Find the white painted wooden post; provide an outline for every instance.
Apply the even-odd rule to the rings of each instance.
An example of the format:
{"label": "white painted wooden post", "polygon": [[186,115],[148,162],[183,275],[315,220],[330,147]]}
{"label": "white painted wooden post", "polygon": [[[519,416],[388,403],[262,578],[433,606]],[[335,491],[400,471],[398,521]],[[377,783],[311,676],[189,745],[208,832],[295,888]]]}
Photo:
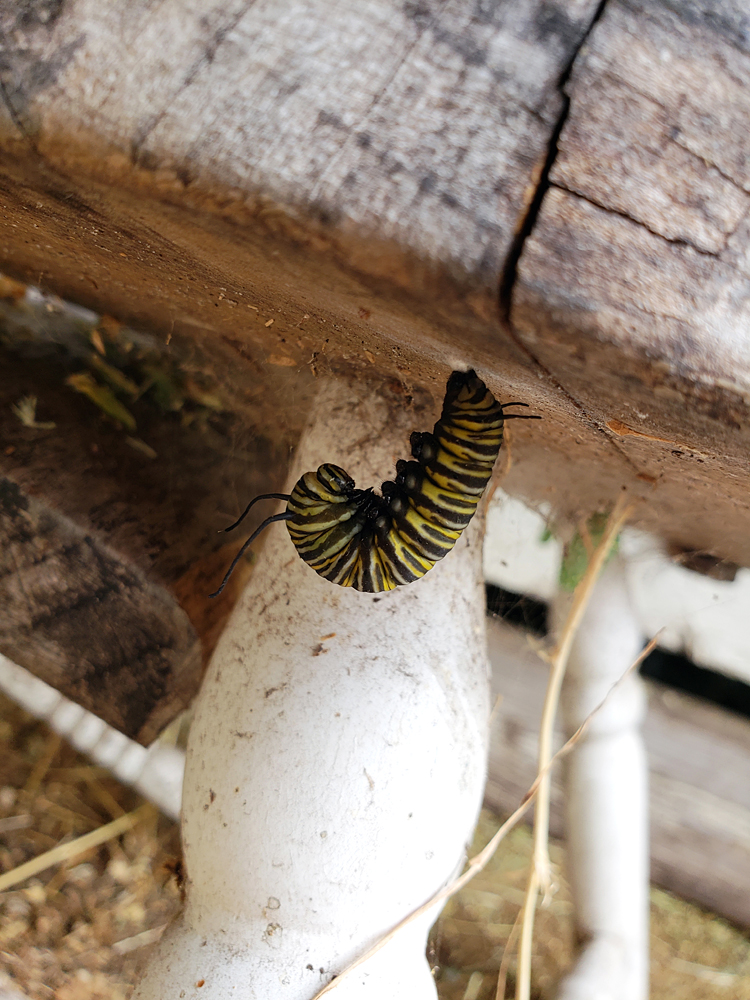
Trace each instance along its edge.
{"label": "white painted wooden post", "polygon": [[[190,735],[183,801],[183,833],[188,881],[185,914],[167,931],[135,997],[139,1000],[307,1000],[374,941],[440,887],[459,868],[480,807],[484,786],[489,694],[484,627],[480,526],[475,522],[450,555],[420,582],[386,595],[366,595],[337,587],[318,577],[297,557],[282,523],[271,528],[251,580],[218,647],[203,685]],[[361,486],[392,476],[396,457],[405,457],[414,418],[398,403],[390,405],[369,386],[338,381],[324,384],[289,482],[326,459],[346,467]],[[424,954],[429,919],[414,924],[332,992],[341,1000],[362,996],[383,1000],[428,1000],[437,996]]]}
{"label": "white painted wooden post", "polygon": [[[649,871],[647,762],[641,731],[646,699],[639,675],[631,674],[610,695],[604,707],[595,715],[583,740],[566,759],[565,771],[568,866],[576,907],[576,922],[583,946],[576,964],[559,989],[558,1000],[646,1000],[648,993],[648,903]],[[605,569],[595,588],[571,653],[562,698],[565,727],[570,735],[608,693],[638,655],[643,645],[643,635],[632,611],[621,557],[615,556]],[[554,619],[558,627],[564,617],[568,598],[559,596],[554,603]]]}

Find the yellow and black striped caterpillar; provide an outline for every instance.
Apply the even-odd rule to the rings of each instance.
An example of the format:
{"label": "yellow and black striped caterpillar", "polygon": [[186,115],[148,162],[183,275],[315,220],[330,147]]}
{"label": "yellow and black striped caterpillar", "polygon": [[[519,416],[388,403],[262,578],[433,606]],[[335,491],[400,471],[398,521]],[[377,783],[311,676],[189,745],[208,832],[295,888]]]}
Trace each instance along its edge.
{"label": "yellow and black striped caterpillar", "polygon": [[474,371],[452,373],[448,381],[441,416],[430,433],[413,432],[410,439],[413,461],[398,460],[396,480],[382,483],[382,497],[370,489],[357,489],[353,480],[343,469],[327,463],[301,477],[290,494],[271,493],[255,497],[226,532],[238,527],[256,501],[264,499],[286,499],[287,510],[266,519],[243,545],[213,597],[219,595],[245,550],[263,529],[275,521],[285,520],[292,541],[300,557],[320,575],[335,584],[370,593],[387,591],[421,578],[451,550],[472,517],[487,484],[503,440],[504,421],[513,418],[539,419],[530,415],[504,414],[504,408],[524,403],[499,404]]}

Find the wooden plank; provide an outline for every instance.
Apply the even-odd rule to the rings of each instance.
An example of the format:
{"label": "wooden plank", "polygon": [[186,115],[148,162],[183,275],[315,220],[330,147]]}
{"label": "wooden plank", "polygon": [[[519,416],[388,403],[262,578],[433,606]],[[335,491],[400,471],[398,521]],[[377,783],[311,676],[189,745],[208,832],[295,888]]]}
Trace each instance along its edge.
{"label": "wooden plank", "polygon": [[33,664],[34,673],[130,736],[148,745],[173,716],[185,707],[195,688],[200,668],[200,646],[187,616],[165,590],[148,581],[143,574],[57,513],[19,490],[15,483],[0,476],[0,552],[0,648],[21,665]]}
{"label": "wooden plank", "polygon": [[[162,360],[209,382],[221,401],[221,416],[192,431],[175,426],[179,414],[150,416],[142,400],[132,402],[140,437],[159,457],[150,461],[129,448],[124,435],[66,387],[65,377],[89,366],[90,345],[57,337],[60,356],[49,360],[50,333],[39,323],[32,338],[4,338],[0,358],[0,473],[74,527],[177,596],[210,652],[234,596],[213,605],[205,600],[227,555],[215,554],[219,529],[255,493],[277,488],[305,420],[316,376],[345,371],[388,385],[393,408],[413,408],[416,428],[432,425],[459,342],[478,360],[500,329],[494,305],[500,272],[528,206],[562,100],[556,82],[588,26],[596,3],[587,0],[568,12],[565,4],[533,0],[516,9],[493,4],[371,2],[346,11],[331,2],[215,2],[196,6],[171,0],[136,7],[74,0],[53,7],[9,8],[0,14],[3,60],[0,70],[0,260],[14,274],[150,333]],[[19,424],[10,409],[23,395],[38,397],[41,417],[58,425],[52,433]],[[522,357],[508,340],[499,349],[504,382],[524,372]],[[39,668],[44,678],[76,698],[65,679],[76,675],[71,669]],[[27,634],[22,658],[14,638],[5,649],[36,670]]]}
{"label": "wooden plank", "polygon": [[[7,220],[0,261],[25,280],[46,282],[68,298],[177,338],[210,343],[226,356],[222,340],[236,345],[233,368],[277,358],[294,369],[360,366],[379,378],[414,372],[433,387],[455,363],[456,345],[486,367],[489,346],[504,380],[523,374],[523,361],[499,332],[496,302],[499,278],[531,200],[561,103],[557,81],[588,26],[596,4],[587,0],[575,6],[530,0],[517,7],[380,0],[345,13],[327,0],[232,4],[216,2],[194,8],[173,0],[152,5],[146,10],[74,0],[45,20],[8,15],[6,33],[6,124],[0,180]],[[408,289],[417,303],[393,294]]]}
{"label": "wooden plank", "polygon": [[[211,651],[243,580],[242,570],[227,596],[217,601],[208,600],[238,545],[218,533],[252,495],[283,477],[288,449],[273,444],[253,426],[253,393],[245,397],[242,421],[224,409],[226,404],[192,358],[165,350],[162,343],[113,324],[98,326],[94,318],[73,314],[50,301],[33,303],[20,300],[16,306],[0,301],[0,481],[26,504],[36,503],[33,525],[18,504],[0,512],[0,572],[4,594],[0,650],[131,736],[148,743],[198,689],[202,663],[196,649],[200,637],[204,659]],[[99,375],[101,388],[109,385],[101,367],[110,379],[117,377],[131,388],[119,401],[133,426],[123,427],[75,389],[69,380]],[[134,684],[140,663],[137,652],[148,648],[158,660],[161,682]],[[83,611],[103,623],[97,633],[110,637],[109,652],[92,640],[98,631],[75,624]],[[44,585],[28,583],[40,559],[47,565]],[[38,623],[45,618],[54,638]]]}
{"label": "wooden plank", "polygon": [[[641,522],[670,535],[677,544],[691,543],[746,563],[749,553],[744,540],[747,512],[746,489],[750,376],[747,333],[750,316],[750,268],[747,255],[750,212],[750,134],[743,125],[750,111],[750,57],[741,8],[725,2],[708,6],[618,0],[608,4],[575,63],[568,87],[571,102],[541,210],[521,256],[511,318],[523,343],[642,478],[654,486]],[[659,494],[672,478],[683,483],[682,495],[673,497],[675,518],[661,517]],[[574,508],[577,500],[569,493],[559,499]]]}
{"label": "wooden plank", "polygon": [[[651,857],[652,881],[686,898],[695,901],[745,927],[750,927],[750,793],[745,777],[750,767],[750,723],[747,719],[648,681],[648,706],[644,734],[650,766]],[[490,658],[493,666],[493,690],[503,698],[493,727],[486,804],[501,812],[512,812],[535,777],[537,736],[548,669],[531,649],[525,632],[488,620]],[[563,836],[562,805],[563,791],[559,771],[553,779],[552,829],[555,835]]]}
{"label": "wooden plank", "polygon": [[[378,378],[404,375],[436,391],[447,367],[459,362],[481,365],[498,391],[510,382],[544,408],[551,421],[544,441],[512,475],[510,487],[576,515],[584,504],[605,504],[624,483],[636,491],[660,481],[641,516],[695,547],[724,551],[743,518],[733,495],[711,528],[717,485],[746,475],[744,440],[734,440],[744,404],[717,376],[696,388],[692,369],[679,368],[676,389],[649,357],[650,343],[665,325],[663,314],[650,317],[637,344],[611,339],[599,353],[590,345],[587,366],[602,376],[567,378],[589,307],[560,335],[568,346],[546,357],[547,376],[506,338],[495,307],[498,285],[512,280],[515,255],[563,107],[558,85],[596,13],[593,3],[486,5],[375,2],[334,18],[324,0],[284,4],[213,3],[199,10],[166,1],[137,12],[75,0],[45,20],[9,16],[6,95],[6,206],[15,228],[5,250],[18,274],[43,278],[74,298],[226,354],[226,340],[251,364],[279,358],[291,368],[353,366]],[[648,63],[654,84],[669,89],[677,66],[701,51],[684,32],[708,41],[703,80],[718,67],[711,100],[738,120],[740,97],[720,82],[724,48],[742,73],[746,54],[733,47],[732,4],[725,14],[686,25],[666,5],[623,7],[632,24],[627,37],[608,4],[579,62],[591,68],[581,85],[602,126],[614,120],[622,148],[636,147],[645,128],[664,125],[656,112],[625,115],[627,100],[606,85],[622,45],[662,25],[656,62]],[[679,209],[670,232],[690,223],[708,248],[736,223],[744,196],[722,175],[712,172],[698,200],[708,208]],[[619,177],[623,191],[656,190],[658,182],[693,185],[687,148],[659,165],[658,141],[636,169],[626,156]],[[550,287],[552,267],[539,302],[516,296],[515,320],[522,332],[539,326],[536,310],[559,312]],[[693,516],[694,497],[681,501],[684,465],[707,455],[717,460],[696,475],[694,495],[706,509]],[[617,232],[606,231],[591,253],[623,240],[617,268],[650,253]],[[650,398],[656,379],[659,396],[645,427],[629,409],[634,397]],[[570,263],[563,225],[541,237],[542,257],[559,246]],[[730,160],[739,163],[743,139],[717,119]],[[564,148],[579,116],[577,91],[552,177],[565,168]],[[657,289],[701,280],[701,268],[684,276],[677,266]],[[571,267],[559,279],[580,298],[587,289]],[[535,240],[527,240],[521,276],[535,266]],[[745,253],[748,240],[739,226],[733,252]],[[607,65],[587,56],[609,45]],[[602,412],[602,389],[620,416]],[[612,348],[634,352],[628,368]],[[687,123],[694,147],[706,141]],[[570,161],[589,163],[576,146]],[[682,349],[675,334],[664,349]],[[692,409],[681,405],[692,385]]]}
{"label": "wooden plank", "polygon": [[[225,201],[233,191],[239,219],[264,212],[272,201],[301,210],[307,227],[316,215],[346,246],[348,230],[359,247],[360,264],[370,273],[395,277],[403,263],[361,247],[368,236],[407,252],[423,265],[488,282],[494,295],[496,277],[533,190],[528,183],[540,169],[562,100],[555,83],[590,23],[596,4],[588,0],[575,4],[530,0],[520,5],[429,0],[374,0],[348,9],[327,0],[255,3],[220,0],[195,6],[172,0],[137,8],[71,0],[45,20],[9,14],[6,57],[14,83],[5,92],[16,131],[59,167],[131,178],[134,162],[160,191],[182,195],[192,187]],[[404,273],[400,281],[409,286],[420,276]]]}
{"label": "wooden plank", "polygon": [[[416,428],[431,426],[449,369],[473,364],[501,398],[524,398],[546,417],[543,425],[513,426],[507,488],[572,518],[610,502],[624,486],[643,501],[634,518],[680,545],[750,565],[745,343],[748,257],[745,106],[748,59],[740,9],[729,0],[714,0],[708,13],[692,3],[607,3],[536,0],[517,3],[372,0],[346,11],[330,0],[217,0],[201,5],[175,0],[137,5],[71,0],[61,4],[6,9],[0,16],[0,267],[150,332],[215,383],[231,416],[284,460],[304,424],[316,376],[345,372],[393,387],[392,406],[413,408]],[[195,580],[213,548],[202,533],[211,499],[197,470],[178,481],[182,511],[197,489],[203,503],[179,540],[165,523],[162,538],[186,554],[152,557],[125,524],[137,521],[165,507],[155,476],[139,478],[139,502],[121,507],[118,524],[98,523],[70,498],[97,492],[94,477],[71,465],[64,490],[38,474],[47,460],[39,444],[34,474],[6,461],[4,473],[169,586],[178,587],[168,561]],[[109,499],[129,494],[115,478],[104,491]],[[572,64],[569,109],[560,89]]]}

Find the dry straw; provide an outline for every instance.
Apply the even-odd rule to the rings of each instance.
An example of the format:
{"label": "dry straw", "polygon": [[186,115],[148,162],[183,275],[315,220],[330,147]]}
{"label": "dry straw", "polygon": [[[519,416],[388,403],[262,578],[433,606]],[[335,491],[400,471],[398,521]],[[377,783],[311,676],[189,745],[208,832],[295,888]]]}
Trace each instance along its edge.
{"label": "dry straw", "polygon": [[123,815],[111,822],[73,840],[59,845],[0,876],[0,892],[7,890],[28,878],[33,877],[53,865],[69,862],[74,858],[128,831],[147,815],[153,814],[155,808],[147,803],[130,813]]}
{"label": "dry straw", "polygon": [[561,688],[572,646],[599,576],[622,528],[634,509],[622,494],[610,515],[600,541],[590,558],[584,575],[574,592],[572,604],[555,649],[545,656],[551,667],[541,719],[539,741],[538,778],[539,783],[534,823],[532,863],[523,911],[516,979],[516,1000],[529,1000],[534,917],[540,889],[548,898],[551,890],[551,867],[548,848],[551,781],[549,764],[553,760],[552,749],[554,722],[557,713]]}

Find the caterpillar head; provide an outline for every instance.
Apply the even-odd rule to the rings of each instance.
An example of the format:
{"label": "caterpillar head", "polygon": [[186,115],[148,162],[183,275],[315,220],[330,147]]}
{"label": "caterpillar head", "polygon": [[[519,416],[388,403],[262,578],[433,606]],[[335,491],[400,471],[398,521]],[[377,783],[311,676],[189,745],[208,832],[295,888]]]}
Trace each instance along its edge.
{"label": "caterpillar head", "polygon": [[460,398],[463,402],[474,398],[481,398],[487,391],[485,385],[473,369],[465,372],[459,371],[453,371],[447,382],[446,389],[445,404]]}
{"label": "caterpillar head", "polygon": [[353,479],[341,468],[332,464],[327,463],[319,467],[316,474],[318,481],[325,491],[333,497],[349,496],[355,490],[355,484]]}

